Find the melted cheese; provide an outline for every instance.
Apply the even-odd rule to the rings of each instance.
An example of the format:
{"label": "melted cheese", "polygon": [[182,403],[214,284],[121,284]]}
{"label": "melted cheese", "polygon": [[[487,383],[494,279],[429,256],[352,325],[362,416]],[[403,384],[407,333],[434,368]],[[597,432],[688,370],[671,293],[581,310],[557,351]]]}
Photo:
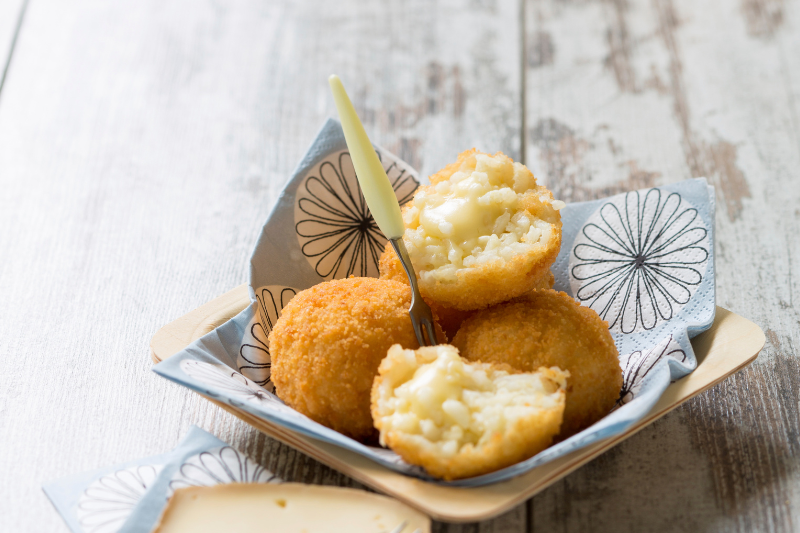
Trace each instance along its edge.
{"label": "melted cheese", "polygon": [[543,369],[535,373],[512,374],[483,365],[466,363],[453,346],[442,345],[417,351],[425,361],[419,361],[413,350],[404,350],[398,345],[393,345],[381,367],[385,379],[380,386],[384,388],[382,396],[381,439],[389,432],[394,430],[419,435],[436,444],[442,454],[452,456],[467,444],[478,445],[503,432],[514,420],[542,409],[552,408],[563,402],[563,396],[557,393],[565,388],[566,374],[554,369]]}
{"label": "melted cheese", "polygon": [[[548,239],[552,225],[518,211],[520,199],[536,183],[529,171],[522,165],[479,153],[474,171],[456,171],[448,180],[439,182],[433,188],[416,193],[413,206],[403,215],[406,228],[404,239],[413,263],[422,281],[454,281],[458,269],[475,267],[497,260],[508,260],[516,254],[524,254]],[[549,198],[544,197],[543,203],[550,203]]]}

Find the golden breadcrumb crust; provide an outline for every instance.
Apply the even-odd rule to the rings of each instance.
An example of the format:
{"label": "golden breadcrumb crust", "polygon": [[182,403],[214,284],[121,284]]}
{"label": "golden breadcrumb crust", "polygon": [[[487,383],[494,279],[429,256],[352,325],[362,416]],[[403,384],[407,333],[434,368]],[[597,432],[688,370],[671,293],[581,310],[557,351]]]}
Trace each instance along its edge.
{"label": "golden breadcrumb crust", "polygon": [[[423,299],[431,308],[448,339],[452,340],[463,322],[477,311],[463,311],[452,307],[448,307],[434,300],[430,297],[423,295]],[[409,285],[408,278],[391,245],[387,243],[386,247],[379,260],[380,278],[393,280]],[[553,288],[554,276],[549,269],[542,278],[538,279],[532,290]]]}
{"label": "golden breadcrumb crust", "polygon": [[622,383],[622,376],[617,349],[609,332],[607,322],[602,320],[594,310],[579,304],[566,293],[549,290],[536,290],[510,303],[499,305],[476,313],[464,322],[452,342],[467,360],[488,363],[505,363],[521,371],[530,371],[541,366],[556,366],[569,372],[566,405],[560,439],[566,438],[598,421],[613,408],[619,396]]}
{"label": "golden breadcrumb crust", "polygon": [[478,447],[466,446],[456,455],[448,458],[436,453],[435,449],[420,446],[421,436],[394,431],[387,434],[385,438],[388,447],[410,464],[421,466],[432,476],[449,481],[487,474],[515,464],[533,456],[550,446],[558,433],[562,418],[563,411],[559,409],[540,410],[537,415],[518,420],[503,433],[493,435],[490,442]]}
{"label": "golden breadcrumb crust", "polygon": [[[426,281],[420,280],[420,291],[423,296],[444,307],[465,311],[481,309],[516,297],[541,286],[552,275],[549,270],[559,254],[562,235],[562,226],[560,213],[552,207],[553,197],[551,192],[543,186],[536,185],[521,196],[517,211],[551,224],[552,229],[546,242],[525,254],[517,254],[509,260],[500,260],[473,267],[458,270],[456,282]],[[431,185],[418,187],[415,197],[422,191],[433,194],[437,183],[448,180],[458,170],[470,172],[476,168],[476,154],[484,154],[474,148],[461,153],[456,161],[430,177]],[[396,255],[384,253],[380,262],[381,276],[394,279],[388,272],[402,272],[402,267]],[[514,162],[500,151],[491,157],[501,157]],[[404,206],[403,214],[413,206],[413,201]],[[548,199],[544,203],[542,197]]]}
{"label": "golden breadcrumb crust", "polygon": [[408,314],[412,294],[408,286],[389,280],[351,277],[322,283],[300,292],[287,304],[269,337],[271,360],[271,378],[276,388],[276,394],[292,408],[318,422],[357,440],[367,441],[376,437],[370,412],[370,392],[379,364],[394,343],[410,349],[419,347]]}

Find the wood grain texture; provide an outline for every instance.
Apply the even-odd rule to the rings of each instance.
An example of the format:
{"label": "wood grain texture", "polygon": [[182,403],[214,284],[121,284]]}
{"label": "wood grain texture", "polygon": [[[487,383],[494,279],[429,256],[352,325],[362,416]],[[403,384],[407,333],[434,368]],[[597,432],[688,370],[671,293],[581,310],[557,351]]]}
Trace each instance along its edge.
{"label": "wood grain texture", "polygon": [[[276,197],[325,118],[335,113],[325,80],[332,71],[341,75],[373,139],[428,172],[453,159],[459,151],[474,145],[519,156],[521,133],[519,2],[415,1],[388,4],[373,2],[154,1],[30,0],[0,104],[0,338],[4,374],[0,378],[0,472],[9,483],[0,484],[0,531],[65,531],[62,523],[40,490],[40,484],[66,475],[161,452],[174,446],[191,424],[197,424],[256,458],[287,480],[358,487],[352,480],[269,438],[193,394],[152,374],[147,356],[149,339],[160,326],[247,280],[247,264],[253,243]],[[435,531],[519,531],[525,528],[524,507],[486,524],[454,527],[438,524]]]}
{"label": "wood grain texture", "polygon": [[[798,253],[800,140],[800,11],[797,0],[640,0],[524,0],[525,34],[520,34],[520,1],[504,0],[361,2],[154,1],[29,0],[0,103],[0,353],[4,367],[0,383],[0,471],[7,482],[0,485],[0,531],[65,531],[39,489],[43,481],[171,449],[191,424],[199,424],[291,480],[357,486],[352,480],[267,437],[192,394],[153,375],[147,357],[149,339],[160,326],[245,281],[250,250],[268,211],[323,120],[334,112],[324,79],[334,70],[343,78],[371,136],[427,174],[470,146],[524,158],[564,200],[577,200],[706,174],[719,193],[717,267],[719,302],[767,329],[768,345],[756,364],[586,466],[532,501],[491,522],[461,526],[435,525],[435,532],[475,532],[655,530],[788,531],[798,524],[798,364],[800,258]],[[0,0],[0,62],[7,58],[10,28],[21,0]]]}
{"label": "wood grain texture", "polygon": [[798,454],[798,338],[800,326],[797,303],[800,256],[798,245],[800,187],[796,169],[800,161],[800,124],[797,104],[800,93],[800,60],[795,52],[800,44],[800,6],[797,2],[761,0],[695,2],[674,0],[561,2],[546,0],[526,1],[527,162],[565,201],[593,198],[638,187],[670,183],[690,177],[707,176],[718,197],[716,265],[718,303],[743,314],[767,330],[768,346],[754,365],[691,402],[532,500],[529,511],[535,529],[566,531],[629,531],[644,523],[651,531],[793,531],[800,525]]}

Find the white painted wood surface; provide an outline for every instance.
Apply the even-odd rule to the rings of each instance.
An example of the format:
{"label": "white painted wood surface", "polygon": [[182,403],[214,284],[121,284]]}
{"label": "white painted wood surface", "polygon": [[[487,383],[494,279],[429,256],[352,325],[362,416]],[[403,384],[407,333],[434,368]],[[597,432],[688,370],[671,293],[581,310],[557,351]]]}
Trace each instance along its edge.
{"label": "white painted wood surface", "polygon": [[798,447],[798,361],[800,277],[800,174],[800,4],[795,1],[745,0],[740,2],[679,0],[580,2],[529,0],[526,5],[527,156],[533,170],[567,201],[592,198],[620,191],[705,175],[716,188],[718,202],[716,264],[718,303],[751,319],[767,331],[768,345],[754,365],[656,424],[532,500],[531,521],[536,529],[570,531],[635,531],[643,521],[648,531],[792,531],[800,527],[797,459]]}
{"label": "white painted wood surface", "polygon": [[[64,526],[38,487],[47,480],[171,449],[191,424],[198,424],[264,462],[289,480],[353,486],[353,481],[268,438],[191,393],[151,374],[147,341],[160,326],[245,281],[250,248],[277,194],[325,118],[334,112],[325,79],[334,70],[343,78],[372,137],[428,174],[453,159],[458,151],[473,146],[522,158],[564,199],[580,199],[707,174],[719,193],[717,268],[719,303],[751,319],[768,331],[768,346],[754,366],[703,395],[503,517],[475,526],[436,525],[436,531],[791,531],[800,520],[798,390],[800,184],[800,7],[797,0],[587,0],[582,2],[493,0],[374,2],[155,1],[29,0],[0,101],[0,361],[0,476],[0,531],[65,531]],[[14,23],[21,1],[0,0],[0,60],[6,60]]]}
{"label": "white painted wood surface", "polygon": [[[375,140],[429,171],[451,159],[464,147],[485,143],[489,149],[520,150],[518,6],[515,2],[466,8],[459,2],[410,2],[385,8],[376,3],[136,1],[115,2],[30,0],[0,104],[0,237],[1,351],[6,370],[0,379],[0,430],[5,453],[0,454],[0,531],[64,531],[63,525],[39,488],[42,483],[62,476],[171,449],[192,423],[199,425],[259,459],[286,479],[329,484],[354,485],[349,479],[264,436],[195,395],[152,374],[148,341],[159,327],[246,280],[247,263],[253,242],[279,191],[326,117],[334,111],[325,78],[335,70],[344,80]],[[482,529],[517,529],[525,508]],[[456,20],[468,31],[448,30]]]}

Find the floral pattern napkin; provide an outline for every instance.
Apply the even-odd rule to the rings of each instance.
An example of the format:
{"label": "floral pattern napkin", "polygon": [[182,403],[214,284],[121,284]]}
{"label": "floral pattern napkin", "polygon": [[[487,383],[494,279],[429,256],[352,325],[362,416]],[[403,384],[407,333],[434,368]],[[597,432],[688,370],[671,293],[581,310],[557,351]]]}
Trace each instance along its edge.
{"label": "floral pattern napkin", "polygon": [[281,480],[239,451],[196,426],[192,426],[185,437],[173,451],[65,478],[44,486],[43,489],[73,533],[148,533],[153,530],[168,499],[176,489],[191,486],[210,486],[223,483],[243,482],[254,483],[275,483]]}

